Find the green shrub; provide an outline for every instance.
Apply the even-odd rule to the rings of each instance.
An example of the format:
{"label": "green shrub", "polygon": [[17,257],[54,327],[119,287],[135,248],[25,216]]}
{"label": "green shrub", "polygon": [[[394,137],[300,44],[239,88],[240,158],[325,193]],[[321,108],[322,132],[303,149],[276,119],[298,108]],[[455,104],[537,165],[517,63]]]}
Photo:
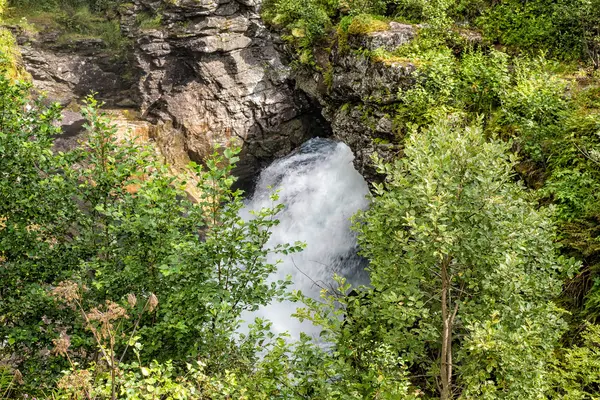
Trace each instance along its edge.
{"label": "green shrub", "polygon": [[566,95],[566,82],[550,72],[549,63],[545,58],[541,57],[536,59],[515,59],[514,84],[509,87],[501,93],[502,115],[503,123],[512,127],[527,155],[537,161],[542,161],[547,154],[545,150],[549,141],[561,133],[561,128],[568,105]]}
{"label": "green shrub", "polygon": [[564,59],[582,59],[591,58],[597,68],[598,65],[598,51],[600,44],[598,37],[598,28],[600,20],[600,3],[596,0],[561,0],[549,2],[544,0],[536,0],[524,2],[517,0],[509,0],[488,8],[483,12],[477,23],[488,39],[510,47],[517,51],[530,53],[544,50],[554,57]]}
{"label": "green shrub", "polygon": [[454,6],[448,10],[452,18],[460,24],[464,26],[473,26],[476,19],[482,15],[490,6],[493,1],[487,0],[457,0]]}
{"label": "green shrub", "polygon": [[130,45],[130,41],[122,32],[119,22],[114,20],[110,21],[105,21],[97,26],[96,34],[103,39],[104,42],[107,46],[116,56],[121,57],[125,56]]}
{"label": "green shrub", "polygon": [[0,27],[0,74],[4,74],[11,79],[24,80],[28,80],[31,78],[22,65],[20,52],[16,42],[11,32],[4,28]]}
{"label": "green shrub", "polygon": [[541,399],[548,386],[550,356],[566,326],[561,318],[562,312],[553,302],[561,290],[561,279],[577,265],[557,255],[550,210],[539,207],[535,200],[513,177],[514,157],[508,154],[509,144],[496,140],[487,140],[480,126],[464,126],[462,120],[440,113],[436,123],[424,129],[413,129],[404,146],[404,157],[389,163],[376,159],[380,171],[386,174],[386,182],[376,185],[371,207],[355,219],[362,254],[370,259],[371,285],[356,312],[360,317],[355,330],[376,343],[384,343],[403,356],[425,397],[450,399],[453,388],[460,387],[463,398],[472,399]]}
{"label": "green shrub", "polygon": [[[226,149],[206,160],[204,166],[191,165],[197,175],[199,196],[196,203],[190,201],[184,190],[185,185],[157,160],[152,150],[129,142],[117,142],[116,129],[97,109],[98,103],[90,97],[82,111],[87,120],[88,139],[81,148],[67,154],[51,152],[52,137],[60,132],[55,122],[60,117],[58,105],[46,106],[27,97],[28,86],[15,85],[0,76],[3,128],[0,132],[0,222],[0,278],[2,282],[0,308],[1,360],[17,352],[24,356],[14,362],[26,373],[24,389],[39,390],[50,387],[57,374],[68,366],[66,360],[39,352],[50,346],[62,330],[68,329],[75,361],[84,368],[94,361],[94,345],[85,331],[90,327],[81,323],[79,310],[59,304],[47,293],[65,280],[77,282],[87,289],[83,306],[85,310],[99,309],[109,300],[124,301],[132,291],[142,296],[155,295],[161,303],[138,321],[123,320],[120,327],[126,330],[134,326],[145,347],[145,361],[175,359],[180,365],[190,358],[201,357],[211,372],[223,371],[253,358],[253,354],[236,345],[233,337],[241,313],[284,295],[286,280],[268,284],[267,278],[277,267],[275,262],[267,262],[267,255],[299,251],[301,244],[266,247],[272,227],[279,223],[275,216],[282,207],[273,194],[274,208],[258,210],[248,222],[240,220],[239,213],[244,204],[241,192],[230,189],[235,179],[229,174],[236,160],[236,149]],[[128,345],[127,338],[119,336],[113,344],[120,353]]]}
{"label": "green shrub", "polygon": [[498,107],[502,104],[501,98],[503,94],[511,84],[511,74],[509,70],[509,58],[507,54],[496,51],[492,51],[486,54],[480,51],[470,51],[463,54],[459,67],[460,87],[457,97],[465,104],[465,108],[470,112],[485,114],[489,115]]}
{"label": "green shrub", "polygon": [[368,14],[379,15],[385,15],[388,7],[392,2],[389,0],[341,0],[339,6],[342,11],[350,15]]}
{"label": "green shrub", "polygon": [[553,36],[554,32],[554,22],[546,1],[534,1],[522,2],[518,0],[509,0],[489,9],[480,20],[478,24],[482,27],[486,37],[493,41],[499,41],[503,44],[523,49],[527,51],[546,49],[550,46],[555,39]]}
{"label": "green shrub", "polygon": [[17,387],[21,382],[22,378],[20,372],[12,371],[8,365],[4,365],[0,364],[0,393],[3,399],[10,398],[7,396],[11,396]]}
{"label": "green shrub", "polygon": [[66,32],[82,34],[89,34],[96,30],[97,26],[103,23],[106,20],[95,14],[93,14],[87,6],[82,6],[76,8],[65,6],[64,8],[54,13],[56,20],[61,28]]}
{"label": "green shrub", "polygon": [[425,12],[425,5],[426,1],[420,0],[400,0],[395,3],[395,16],[400,17],[412,22],[417,23],[424,21],[426,17]]}
{"label": "green shrub", "polygon": [[312,45],[317,41],[323,38],[332,26],[331,18],[336,13],[338,6],[337,0],[271,0],[263,4],[262,16],[266,22],[285,31],[284,39],[295,45],[299,49],[298,54],[305,53],[309,55],[305,63],[309,63],[312,58]]}
{"label": "green shrub", "polygon": [[580,345],[565,349],[559,352],[554,371],[552,375],[552,389],[549,394],[551,398],[568,400],[585,399],[596,399],[600,394],[600,326],[588,324],[585,330],[582,334],[582,342]]}

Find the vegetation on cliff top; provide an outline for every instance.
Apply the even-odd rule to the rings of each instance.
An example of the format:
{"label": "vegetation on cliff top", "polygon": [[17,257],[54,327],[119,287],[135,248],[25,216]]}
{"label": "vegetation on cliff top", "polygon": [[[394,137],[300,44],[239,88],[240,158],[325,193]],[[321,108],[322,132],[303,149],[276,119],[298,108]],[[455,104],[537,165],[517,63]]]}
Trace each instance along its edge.
{"label": "vegetation on cliff top", "polygon": [[[369,98],[362,111],[367,117],[371,106],[387,113],[394,122],[395,142],[400,145],[413,123],[423,128],[438,120],[440,115],[454,115],[472,122],[482,119],[484,136],[512,140],[513,148],[523,159],[515,168],[539,197],[541,204],[553,203],[558,207],[555,216],[564,253],[575,257],[584,263],[576,278],[565,286],[564,303],[573,314],[574,330],[584,319],[595,321],[600,316],[599,255],[597,223],[598,162],[597,155],[600,100],[598,57],[600,46],[600,3],[594,0],[567,1],[487,1],[423,0],[392,2],[366,1],[354,6],[341,2],[333,4],[329,2],[297,3],[281,0],[268,2],[263,13],[267,21],[290,35],[284,35],[305,66],[324,71],[325,79],[331,81],[332,70],[321,59],[317,65],[312,55],[315,46],[337,47],[337,56],[350,51],[359,56],[368,56],[374,62],[411,64],[417,67],[414,76],[417,85],[407,90],[390,89],[397,100],[380,104],[378,98]],[[347,35],[365,34],[383,29],[391,19],[419,25],[416,39],[393,50],[348,49]],[[324,10],[328,17],[319,25],[326,30],[315,35],[293,34],[312,30],[303,18],[311,19],[316,10]],[[464,30],[481,33],[482,38],[469,42],[464,39]]]}
{"label": "vegetation on cliff top", "polygon": [[[336,31],[348,33],[347,28],[355,17],[366,14],[372,16],[373,24],[381,17],[411,24],[421,24],[425,32],[434,31],[435,39],[453,45],[459,30],[476,30],[482,33],[484,44],[500,46],[511,54],[523,53],[534,54],[544,51],[548,56],[567,61],[580,60],[591,63],[598,69],[600,57],[600,3],[596,0],[561,0],[557,1],[535,0],[531,1],[511,0],[500,2],[493,0],[403,0],[398,1],[378,0],[310,0],[299,2],[287,0],[269,0],[263,3],[263,17],[267,23],[285,32],[285,38],[301,51],[310,50],[311,46],[331,40]],[[364,34],[370,28],[365,25]]]}
{"label": "vegetation on cliff top", "polygon": [[[20,55],[15,40],[10,31],[0,26],[0,71],[11,79],[27,80],[28,77],[21,64],[20,59]],[[0,0],[0,24],[4,21],[8,5],[6,0]]]}
{"label": "vegetation on cliff top", "polygon": [[53,1],[10,0],[6,4],[3,20],[3,24],[17,26],[31,34],[40,33],[59,33],[55,41],[66,44],[83,39],[102,39],[107,51],[109,51],[117,57],[125,57],[130,42],[121,32],[117,7],[120,1],[61,1],[57,2]]}

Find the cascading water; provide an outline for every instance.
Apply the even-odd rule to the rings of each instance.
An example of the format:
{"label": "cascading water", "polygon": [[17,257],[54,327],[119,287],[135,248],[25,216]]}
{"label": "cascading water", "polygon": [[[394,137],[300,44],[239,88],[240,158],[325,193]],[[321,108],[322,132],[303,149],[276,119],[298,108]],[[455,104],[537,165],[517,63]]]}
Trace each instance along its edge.
{"label": "cascading water", "polygon": [[[345,276],[351,284],[366,284],[368,279],[364,270],[365,261],[356,254],[356,236],[351,230],[350,216],[368,205],[368,186],[364,179],[354,168],[352,162],[354,156],[347,145],[327,139],[315,138],[307,142],[294,153],[273,163],[261,173],[254,195],[248,202],[245,212],[272,206],[270,196],[274,190],[279,190],[279,200],[286,208],[277,216],[281,223],[273,229],[269,247],[284,243],[304,242],[307,246],[302,252],[286,256],[275,255],[270,262],[281,259],[278,270],[271,278],[274,282],[291,274],[293,284],[291,289],[296,289],[313,298],[318,298],[320,287],[330,285],[334,274]],[[243,316],[249,323],[256,317],[268,319],[273,323],[273,331],[280,333],[288,330],[293,339],[299,338],[299,333],[316,334],[319,330],[308,322],[301,323],[290,316],[299,305],[289,302],[277,302]]]}

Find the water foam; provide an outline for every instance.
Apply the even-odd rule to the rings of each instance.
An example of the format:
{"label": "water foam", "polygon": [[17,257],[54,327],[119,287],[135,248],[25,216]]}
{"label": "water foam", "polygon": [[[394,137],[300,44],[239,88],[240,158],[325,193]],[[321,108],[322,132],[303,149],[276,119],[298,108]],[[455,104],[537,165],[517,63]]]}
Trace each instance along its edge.
{"label": "water foam", "polygon": [[[352,163],[354,156],[347,145],[327,139],[315,138],[305,143],[298,151],[273,163],[261,173],[254,195],[248,202],[243,214],[273,205],[270,196],[274,190],[279,190],[280,201],[286,208],[277,216],[281,223],[274,228],[268,246],[299,241],[307,243],[303,252],[286,256],[276,255],[269,262],[282,259],[277,272],[269,278],[274,281],[291,275],[293,284],[291,289],[296,289],[313,298],[319,298],[320,286],[331,285],[333,274],[344,275],[352,284],[366,284],[365,261],[356,254],[356,236],[351,230],[351,216],[368,205],[368,186],[364,179],[354,168]],[[308,322],[301,323],[290,316],[299,305],[288,302],[276,302],[251,313],[246,313],[243,317],[247,322],[257,317],[268,319],[273,323],[273,331],[279,333],[288,331],[294,340],[302,332],[315,335],[320,331]]]}

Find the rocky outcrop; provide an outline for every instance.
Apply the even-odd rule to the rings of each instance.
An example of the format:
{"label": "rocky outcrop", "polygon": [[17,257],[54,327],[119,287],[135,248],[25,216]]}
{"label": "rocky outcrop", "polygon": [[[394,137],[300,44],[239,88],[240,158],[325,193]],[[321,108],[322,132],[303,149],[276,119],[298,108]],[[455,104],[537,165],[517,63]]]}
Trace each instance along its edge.
{"label": "rocky outcrop", "polygon": [[295,90],[289,69],[282,60],[278,39],[265,28],[259,17],[258,3],[253,0],[136,0],[123,5],[120,10],[122,30],[130,41],[129,53],[119,59],[113,56],[101,39],[66,39],[64,33],[41,29],[42,34],[29,33],[17,27],[12,28],[20,46],[25,67],[31,75],[35,88],[47,95],[50,100],[66,105],[76,102],[93,91],[110,106],[138,108],[143,119],[152,122],[151,136],[159,145],[169,161],[180,165],[188,160],[201,161],[218,145],[238,144],[243,149],[236,173],[241,179],[244,187],[248,188],[259,170],[273,159],[287,154],[310,137],[329,134],[328,125],[321,116],[316,103],[303,93]]}
{"label": "rocky outcrop", "polygon": [[[236,172],[241,179],[247,181],[256,175],[261,167],[276,157],[283,156],[310,137],[327,134],[325,125],[308,97],[295,91],[289,78],[290,70],[284,64],[276,47],[277,39],[263,25],[258,14],[257,4],[251,0],[179,0],[175,1],[137,0],[134,4],[123,8],[123,29],[135,42],[135,63],[140,78],[136,86],[136,98],[144,116],[159,126],[159,140],[172,146],[183,146],[183,151],[196,161],[202,160],[218,144],[238,143],[243,146],[242,158]],[[159,21],[159,25],[147,30],[140,21],[140,15]]]}
{"label": "rocky outcrop", "polygon": [[372,162],[372,155],[376,153],[385,159],[389,159],[397,152],[400,132],[393,118],[395,106],[399,104],[398,93],[413,86],[415,82],[415,65],[407,60],[391,57],[387,59],[372,59],[365,50],[373,51],[377,49],[391,51],[410,41],[417,35],[415,26],[391,22],[388,30],[361,35],[348,38],[349,49],[327,53],[316,51],[315,56],[324,73],[306,70],[297,71],[295,75],[297,87],[319,101],[323,115],[331,125],[333,136],[349,145],[355,154],[355,167],[369,181],[376,181],[380,179],[376,172]]}
{"label": "rocky outcrop", "polygon": [[65,40],[58,31],[44,30],[39,33],[26,31],[18,27],[11,27],[18,43],[25,68],[31,76],[35,88],[46,95],[49,100],[59,102],[65,106],[93,92],[97,93],[97,97],[109,105],[130,106],[136,105],[131,99],[130,90],[133,82],[128,63],[126,59],[118,57],[106,47],[105,43],[99,39],[77,39]]}
{"label": "rocky outcrop", "polygon": [[350,48],[359,49],[359,48],[373,51],[378,49],[382,49],[390,52],[407,43],[414,39],[416,35],[416,30],[414,25],[399,23],[393,21],[389,23],[389,29],[387,30],[372,32],[365,34],[350,36],[348,40]]}
{"label": "rocky outcrop", "polygon": [[218,145],[239,144],[243,150],[236,174],[241,178],[243,188],[249,189],[259,170],[273,159],[287,154],[310,137],[332,135],[348,144],[356,155],[355,166],[370,181],[377,179],[371,160],[373,152],[387,157],[397,152],[398,130],[392,117],[398,91],[414,85],[414,65],[405,60],[392,58],[377,61],[365,54],[380,49],[390,52],[413,39],[416,34],[415,26],[391,22],[387,30],[349,37],[344,52],[315,49],[316,60],[321,67],[320,72],[304,70],[292,72],[285,62],[280,39],[265,28],[258,14],[258,3],[253,0],[136,0],[121,7],[121,28],[131,42],[130,55],[118,59],[111,55],[102,41],[97,39],[59,40],[55,32],[32,35],[15,28],[25,64],[37,88],[47,93],[50,98],[66,105],[95,90],[109,105],[139,108],[142,118],[154,124],[147,130],[171,164],[182,166],[189,160],[201,161]]}

